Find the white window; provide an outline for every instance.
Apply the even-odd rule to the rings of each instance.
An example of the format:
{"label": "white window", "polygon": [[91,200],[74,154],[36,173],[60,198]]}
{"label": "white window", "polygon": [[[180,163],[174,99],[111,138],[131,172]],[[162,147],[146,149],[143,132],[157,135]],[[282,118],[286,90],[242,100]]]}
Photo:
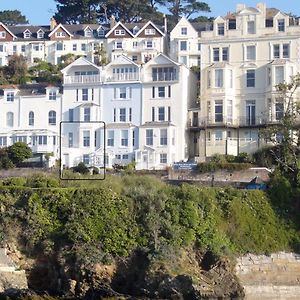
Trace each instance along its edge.
{"label": "white window", "polygon": [[216,62],[220,61],[219,48],[213,48],[213,61]]}
{"label": "white window", "polygon": [[182,27],[181,30],[181,35],[187,35],[187,27]]}
{"label": "white window", "polygon": [[14,92],[7,92],[6,98],[7,102],[14,102]]}
{"label": "white window", "polygon": [[57,94],[55,90],[51,90],[53,91],[49,91],[49,100],[56,100],[56,98]]}
{"label": "white window", "polygon": [[62,51],[64,48],[63,43],[59,42],[57,43],[56,44],[56,50],[58,51]]}
{"label": "white window", "polygon": [[155,29],[153,28],[147,28],[149,29],[145,29],[145,35],[155,35]]}
{"label": "white window", "polygon": [[0,39],[5,39],[6,37],[6,32],[4,31],[0,31]]}
{"label": "white window", "polygon": [[160,129],[160,145],[163,146],[167,145],[168,143],[168,136],[167,129]]}
{"label": "white window", "polygon": [[7,127],[13,127],[14,125],[14,113],[12,112],[7,112],[6,117],[6,123]]}
{"label": "white window", "polygon": [[122,99],[126,99],[126,87],[121,87],[120,89],[119,98]]}
{"label": "white window", "polygon": [[283,19],[279,19],[277,22],[278,26],[279,27],[277,27],[279,32],[284,32],[285,30],[285,20]]}
{"label": "white window", "polygon": [[86,51],[87,45],[84,43],[82,43],[81,46],[81,51]]}
{"label": "white window", "polygon": [[224,61],[228,61],[229,59],[229,48],[228,47],[224,47],[223,49],[222,47],[222,60]]}
{"label": "white window", "polygon": [[73,44],[72,46],[72,50],[75,51],[77,51],[77,44]]}
{"label": "white window", "polygon": [[103,29],[99,29],[98,31],[98,35],[99,37],[103,37],[105,35],[105,31]]}
{"label": "white window", "polygon": [[28,117],[28,125],[30,126],[34,126],[34,112],[32,111],[30,111]]}
{"label": "white window", "polygon": [[115,35],[117,36],[121,36],[125,35],[125,30],[123,29],[119,29],[115,30]]}
{"label": "white window", "polygon": [[38,31],[37,36],[38,39],[43,39],[44,37],[44,32],[42,31]]}
{"label": "white window", "polygon": [[246,86],[249,87],[255,87],[255,70],[247,70],[246,73]]}
{"label": "white window", "polygon": [[88,28],[88,29],[85,30],[85,37],[92,37],[93,35],[93,31],[92,30]]}
{"label": "white window", "polygon": [[127,147],[128,145],[128,130],[121,130],[121,146]]}
{"label": "white window", "polygon": [[133,41],[133,48],[137,48],[138,46],[138,42],[137,41]]}
{"label": "white window", "polygon": [[276,66],[275,69],[275,85],[276,85],[283,82],[284,80],[284,67],[282,66]]}
{"label": "white window", "polygon": [[223,122],[223,102],[222,100],[219,100],[215,101],[215,120],[216,124],[218,122]]}
{"label": "white window", "polygon": [[161,121],[165,121],[165,107],[159,107],[158,110],[158,120]]}
{"label": "white window", "polygon": [[276,99],[275,108],[275,119],[277,120],[281,120],[284,116],[284,104],[282,99]]}
{"label": "white window", "polygon": [[119,111],[119,121],[122,122],[126,122],[126,108],[120,108]]}
{"label": "white window", "polygon": [[52,110],[53,111],[49,111],[48,116],[48,121],[49,125],[56,125],[56,112]]}
{"label": "white window", "polygon": [[247,58],[246,56],[247,60],[252,60],[250,61],[256,60],[256,46],[252,45],[251,46],[247,46],[246,48]]}
{"label": "white window", "polygon": [[179,58],[179,62],[183,64],[187,65],[187,56],[180,56]]}
{"label": "white window", "polygon": [[37,136],[33,137],[33,145],[37,145],[35,144],[42,145],[47,145],[47,136],[43,135],[44,136]]}
{"label": "white window", "polygon": [[84,121],[86,122],[90,122],[91,116],[91,111],[90,107],[85,107],[84,110]]}
{"label": "white window", "polygon": [[86,147],[90,147],[90,131],[88,130],[84,130],[83,133],[83,146]]}
{"label": "white window", "polygon": [[148,49],[152,49],[153,47],[153,41],[151,40],[147,40],[146,43],[146,48]]}
{"label": "white window", "polygon": [[23,33],[24,39],[28,39],[31,38],[31,34],[32,35],[30,31],[28,30],[27,30]]}
{"label": "white window", "polygon": [[164,98],[165,96],[165,87],[158,87],[158,97],[160,98]]}
{"label": "white window", "polygon": [[274,44],[273,47],[273,58],[280,58],[280,45],[278,44]]}
{"label": "white window", "polygon": [[187,51],[187,41],[180,41],[180,50],[183,51]]}
{"label": "white window", "polygon": [[229,79],[228,77],[229,83],[229,88],[233,88],[233,70],[230,69],[229,72]]}
{"label": "white window", "polygon": [[110,130],[108,131],[107,146],[112,147],[114,146],[114,130]]}
{"label": "white window", "polygon": [[60,37],[59,38],[67,36],[65,35],[67,34],[63,31],[58,31],[60,32],[56,32],[56,37]]}
{"label": "white window", "polygon": [[25,45],[21,45],[21,52],[25,52],[26,50],[26,46]]}
{"label": "white window", "polygon": [[89,165],[90,163],[90,161],[89,154],[84,154],[83,157],[83,162],[85,165]]}
{"label": "white window", "polygon": [[247,24],[247,30],[248,34],[254,34],[256,33],[255,26],[255,21],[248,21]]}
{"label": "white window", "polygon": [[233,118],[233,101],[231,100],[227,100],[227,120],[228,122],[232,122]]}
{"label": "white window", "polygon": [[7,137],[5,136],[0,136],[0,146],[7,146]]}
{"label": "white window", "polygon": [[215,133],[215,140],[217,141],[221,141],[223,138],[223,132],[220,130],[216,130]]}
{"label": "white window", "polygon": [[217,28],[218,32],[217,30],[218,35],[224,35],[224,23],[221,23],[217,24]]}
{"label": "white window", "polygon": [[283,44],[282,47],[282,58],[289,58],[290,56],[290,45],[288,44]]}
{"label": "white window", "polygon": [[153,129],[146,129],[146,145],[151,146],[153,145]]}
{"label": "white window", "polygon": [[223,69],[216,69],[215,72],[215,87],[218,88],[222,88],[223,86]]}
{"label": "white window", "polygon": [[82,101],[88,101],[88,89],[87,88],[83,88],[82,91]]}
{"label": "white window", "polygon": [[161,153],[160,156],[160,163],[162,164],[166,164],[167,162],[167,153]]}

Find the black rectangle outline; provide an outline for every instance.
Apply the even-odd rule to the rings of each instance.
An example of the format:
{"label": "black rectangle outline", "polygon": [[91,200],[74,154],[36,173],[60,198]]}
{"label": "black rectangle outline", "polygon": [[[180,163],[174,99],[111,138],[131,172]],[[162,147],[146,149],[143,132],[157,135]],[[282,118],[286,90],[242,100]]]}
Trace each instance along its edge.
{"label": "black rectangle outline", "polygon": [[[60,145],[59,152],[59,158],[60,162],[59,167],[59,174],[60,180],[84,180],[82,181],[89,180],[105,180],[106,176],[106,162],[105,158],[106,152],[106,123],[103,121],[87,121],[89,122],[83,121],[60,121],[59,134],[59,147]],[[103,124],[104,132],[104,161],[103,159],[104,164],[104,168],[103,169],[104,171],[103,176],[104,174],[103,178],[84,178],[80,179],[76,178],[63,178],[62,173],[62,156],[61,158],[62,152],[62,146],[61,148],[62,140],[62,124],[71,124],[73,123],[77,124],[76,123],[80,124],[83,123],[87,124],[91,123],[95,124]]]}

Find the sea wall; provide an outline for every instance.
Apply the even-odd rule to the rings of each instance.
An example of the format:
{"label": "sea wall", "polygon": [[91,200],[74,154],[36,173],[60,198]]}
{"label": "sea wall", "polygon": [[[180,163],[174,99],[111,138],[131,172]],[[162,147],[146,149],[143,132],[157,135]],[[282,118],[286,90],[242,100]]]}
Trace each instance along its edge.
{"label": "sea wall", "polygon": [[246,299],[299,299],[300,291],[300,254],[279,252],[269,255],[271,256],[261,255],[255,255],[249,254],[237,259],[236,270],[236,274],[245,290]]}

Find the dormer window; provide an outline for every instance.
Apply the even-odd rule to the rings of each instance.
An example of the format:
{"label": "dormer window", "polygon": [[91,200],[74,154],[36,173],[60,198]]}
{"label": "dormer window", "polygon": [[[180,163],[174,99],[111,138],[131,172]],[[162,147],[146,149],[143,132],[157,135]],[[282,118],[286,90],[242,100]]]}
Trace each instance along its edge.
{"label": "dormer window", "polygon": [[56,37],[61,38],[61,37],[65,37],[66,35],[67,34],[63,31],[59,31],[61,32],[56,32]]}
{"label": "dormer window", "polygon": [[223,36],[224,34],[224,23],[221,23],[217,24],[217,31],[218,35],[219,35]]}
{"label": "dormer window", "polygon": [[26,30],[26,32],[25,30],[23,34],[24,38],[24,39],[28,39],[31,38],[32,33],[28,30]]}
{"label": "dormer window", "polygon": [[145,29],[145,35],[155,35],[155,29],[151,28],[147,29]]}
{"label": "dormer window", "polygon": [[37,32],[37,38],[39,39],[43,39],[44,37],[44,32],[41,30]]}
{"label": "dormer window", "polygon": [[285,20],[283,19],[278,19],[277,23],[278,25],[278,31],[280,32],[284,32],[285,30]]}
{"label": "dormer window", "polygon": [[138,33],[140,29],[136,26],[133,28],[133,34],[134,34]]}
{"label": "dormer window", "polygon": [[93,31],[92,30],[88,28],[89,29],[85,30],[85,37],[92,37],[93,35]]}
{"label": "dormer window", "polygon": [[255,22],[253,21],[248,21],[247,24],[247,33],[250,34],[254,34],[256,33],[255,26]]}
{"label": "dormer window", "polygon": [[117,36],[121,36],[125,35],[125,30],[123,29],[119,29],[115,30],[115,35]]}
{"label": "dormer window", "polygon": [[6,32],[4,31],[0,31],[0,39],[5,39],[6,37]]}
{"label": "dormer window", "polygon": [[49,93],[49,100],[56,100],[57,93],[56,90],[50,90]]}
{"label": "dormer window", "polygon": [[6,98],[7,102],[14,102],[14,92],[7,92]]}
{"label": "dormer window", "polygon": [[98,30],[98,35],[99,37],[103,37],[105,35],[105,31],[103,29],[99,29],[101,30]]}

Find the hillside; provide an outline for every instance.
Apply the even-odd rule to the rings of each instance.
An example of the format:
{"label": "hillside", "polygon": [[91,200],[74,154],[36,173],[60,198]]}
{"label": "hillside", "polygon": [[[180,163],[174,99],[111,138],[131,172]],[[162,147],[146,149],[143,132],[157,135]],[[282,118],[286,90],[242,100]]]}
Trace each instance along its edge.
{"label": "hillside", "polygon": [[273,207],[268,195],[262,192],[214,188],[201,188],[189,185],[175,186],[166,185],[157,179],[147,176],[113,176],[104,181],[86,182],[81,181],[59,182],[54,177],[44,177],[36,175],[26,180],[22,178],[4,180],[0,185],[1,241],[9,246],[11,255],[19,266],[27,270],[29,287],[35,291],[46,291],[54,295],[92,299],[101,296],[129,295],[134,297],[165,298],[171,299],[175,294],[182,295],[184,299],[197,299],[211,296],[223,297],[243,296],[243,291],[232,271],[232,265],[236,256],[247,253],[264,254],[279,251],[300,251],[300,238],[295,224],[278,215],[278,210]]}

